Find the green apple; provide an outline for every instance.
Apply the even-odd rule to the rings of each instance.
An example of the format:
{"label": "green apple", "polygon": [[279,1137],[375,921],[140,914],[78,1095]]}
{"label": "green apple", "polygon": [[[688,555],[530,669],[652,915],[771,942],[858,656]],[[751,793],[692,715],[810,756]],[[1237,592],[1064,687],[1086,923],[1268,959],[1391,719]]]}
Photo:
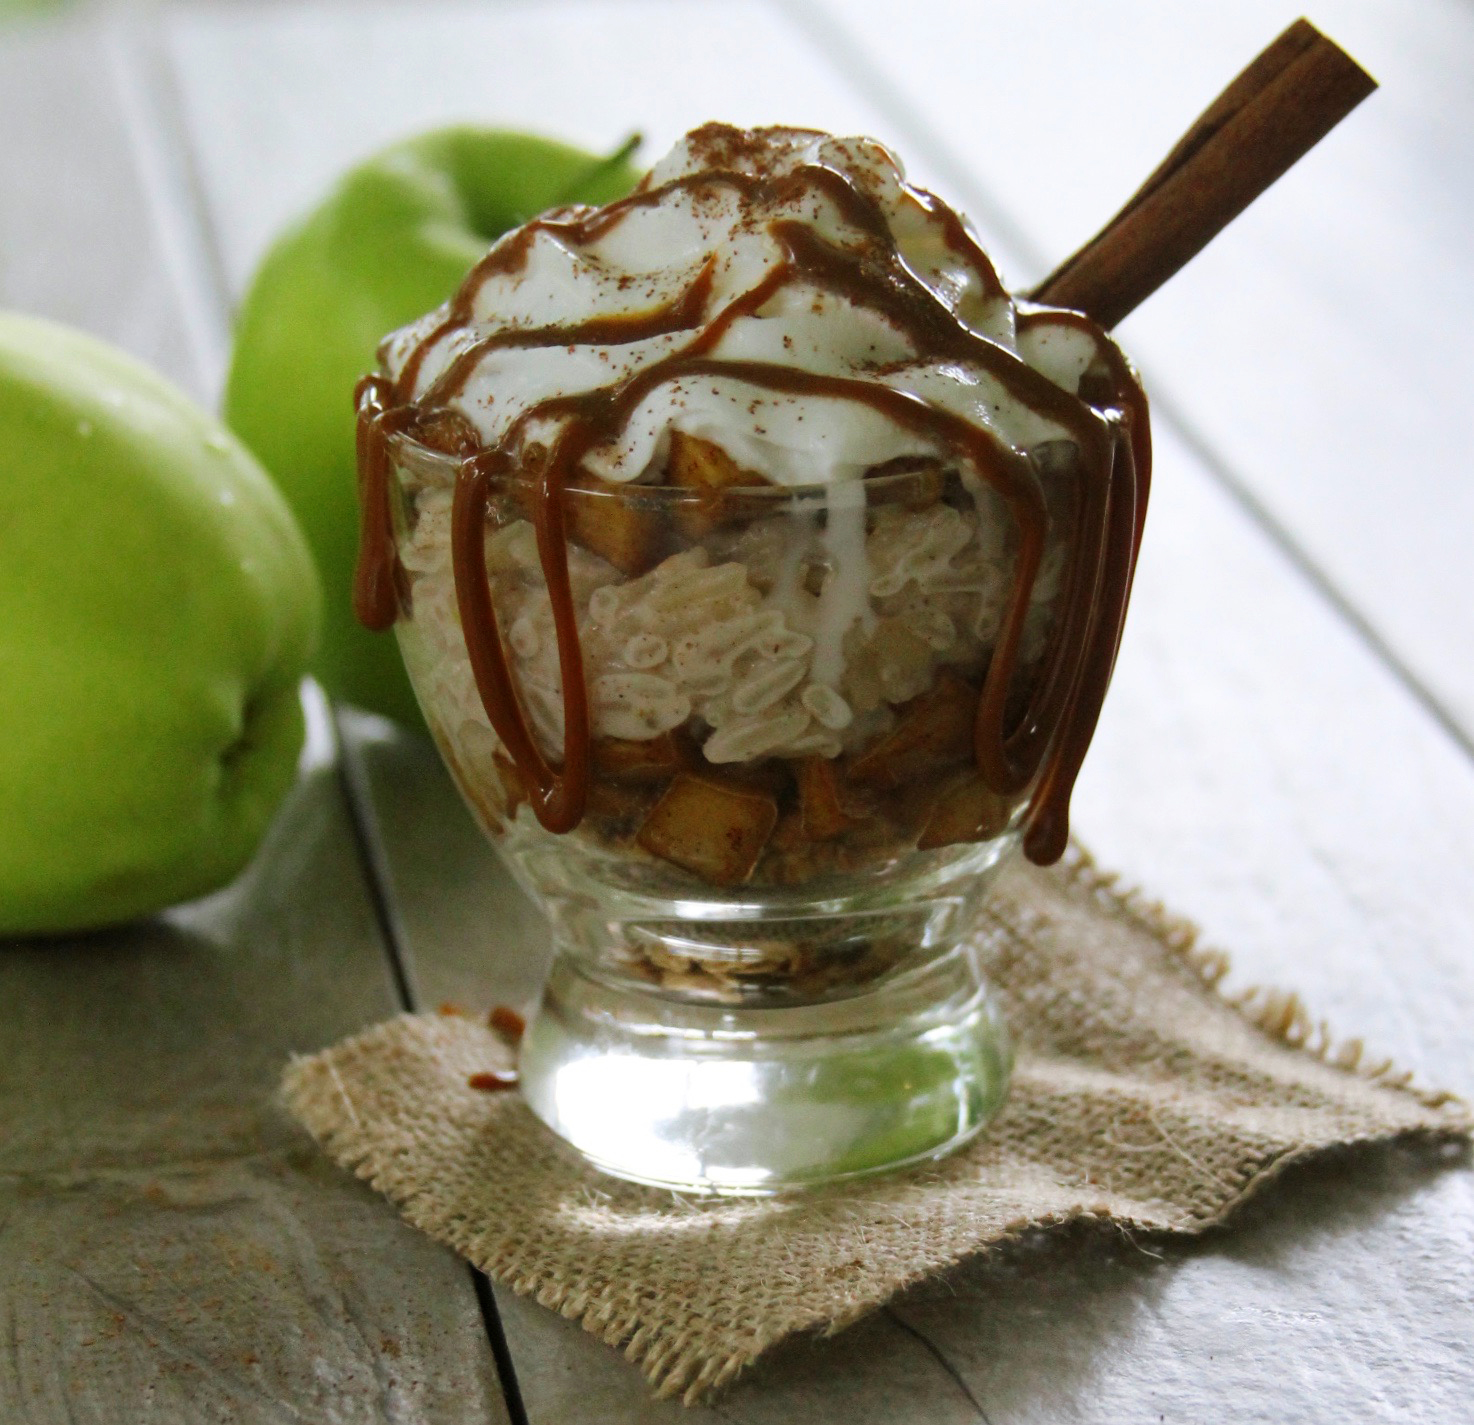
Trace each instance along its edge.
{"label": "green apple", "polygon": [[381,338],[446,301],[494,238],[551,206],[574,201],[603,203],[629,190],[638,174],[626,161],[631,144],[604,160],[556,142],[525,134],[459,127],[428,133],[387,149],[347,173],[318,207],[278,238],[257,271],[239,313],[224,403],[225,419],[275,477],[306,532],[323,577],[326,597],[323,640],[312,670],[330,694],[418,727],[422,721],[393,640],[364,630],[352,618],[351,588],[357,541],[353,393],[357,379],[374,368]]}
{"label": "green apple", "polygon": [[310,554],[281,495],[239,441],[154,372],[94,339],[48,322],[0,312],[0,884],[0,935],[56,934],[119,923],[212,890],[229,880],[250,857],[292,779],[304,736],[298,683],[316,642],[321,597]]}

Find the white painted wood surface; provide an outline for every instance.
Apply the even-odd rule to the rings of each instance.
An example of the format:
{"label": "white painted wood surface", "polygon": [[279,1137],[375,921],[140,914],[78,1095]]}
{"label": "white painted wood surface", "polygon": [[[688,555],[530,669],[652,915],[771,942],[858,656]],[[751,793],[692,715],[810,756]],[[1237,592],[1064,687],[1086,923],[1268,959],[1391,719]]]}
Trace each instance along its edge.
{"label": "white painted wood surface", "polygon": [[[1474,730],[1474,587],[1460,549],[1474,525],[1458,432],[1471,364],[1458,319],[1471,317],[1474,116],[1468,7],[1332,1],[1312,16],[1382,77],[1385,89],[1122,331],[1166,397],[1154,507],[1127,642],[1076,808],[1084,838],[1235,950],[1237,981],[1292,984],[1336,1026],[1443,1085],[1473,1089],[1474,763],[1406,675]],[[868,130],[893,141],[917,177],[964,203],[1011,274],[1026,280],[1097,227],[1232,71],[1294,15],[1257,0],[1223,13],[1164,3],[909,3],[904,26],[883,1],[523,3],[173,7],[118,32],[106,17],[0,32],[0,115],[22,139],[0,148],[0,298],[99,330],[209,394],[225,312],[273,231],[346,163],[403,132],[458,117],[544,129],[599,148],[640,127],[655,153],[688,124],[712,116]],[[464,1276],[306,1153],[262,1097],[279,1058],[390,1010],[389,964],[368,912],[335,779],[307,778],[260,871],[223,898],[121,942],[146,969],[89,949],[64,972],[29,948],[3,957],[0,1261],[19,1240],[39,1254],[0,1298],[0,1419],[498,1419],[494,1376]],[[535,1422],[798,1421],[1457,1420],[1474,1392],[1471,1174],[1395,1153],[1355,1156],[1298,1173],[1229,1231],[1194,1246],[1044,1237],[922,1288],[832,1342],[794,1342],[709,1409],[656,1406],[614,1352],[532,1303],[498,1298],[527,1416]],[[478,840],[428,746],[348,713],[348,770],[372,829],[369,859],[418,1002],[526,1003],[534,994],[547,934]],[[168,1242],[201,1242],[203,1271],[229,1276],[234,1235],[284,1259],[283,1242],[327,1275],[242,1279],[287,1321],[299,1301],[333,1300],[263,1387],[243,1295],[207,1310]],[[160,1265],[129,1322],[182,1315],[194,1324],[137,1351],[106,1344],[108,1273],[67,1274],[90,1248],[120,1271],[130,1258],[94,1226],[109,1211]],[[78,1061],[100,1065],[85,1094],[35,1093],[36,1074]],[[341,1368],[353,1408],[319,1412],[308,1363]],[[392,1394],[379,1322],[417,1366],[418,1396]],[[85,1008],[106,992],[150,1032],[119,1029]],[[1406,497],[1394,509],[1376,495],[1396,459]],[[47,1008],[18,1017],[16,985]],[[1387,414],[1386,426],[1354,426],[1346,412]]]}

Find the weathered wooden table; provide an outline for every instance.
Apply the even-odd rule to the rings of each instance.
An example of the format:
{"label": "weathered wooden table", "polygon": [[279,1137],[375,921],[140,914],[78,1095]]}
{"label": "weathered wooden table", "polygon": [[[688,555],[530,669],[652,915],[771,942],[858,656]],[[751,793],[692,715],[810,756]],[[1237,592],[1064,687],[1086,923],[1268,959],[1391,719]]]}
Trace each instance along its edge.
{"label": "weathered wooden table", "polygon": [[[303,777],[259,858],[236,886],[155,922],[76,943],[0,946],[0,1421],[1110,1421],[1459,1421],[1474,1411],[1474,1178],[1406,1153],[1357,1154],[1295,1173],[1225,1232],[1195,1244],[1042,1238],[924,1286],[835,1340],[784,1347],[709,1409],[650,1403],[638,1375],[575,1325],[483,1282],[321,1158],[272,1100],[282,1061],[406,1006],[528,1001],[547,938],[473,831],[428,746],[318,699]],[[1338,1029],[1443,1086],[1474,1089],[1474,498],[1467,413],[1474,384],[1474,10],[1456,0],[1324,0],[1313,17],[1383,80],[1383,90],[1122,330],[1156,397],[1160,470],[1132,619],[1110,701],[1077,802],[1080,834],[1235,951],[1236,981],[1291,984]],[[890,139],[921,179],[962,203],[1015,283],[1036,277],[1104,220],[1228,76],[1294,14],[1280,5],[832,0],[588,3],[83,7],[0,24],[0,303],[69,321],[122,344],[211,401],[222,374],[231,306],[270,235],[344,164],[402,132],[457,117],[539,128],[600,148],[641,127],[651,154],[705,117],[808,123]]]}

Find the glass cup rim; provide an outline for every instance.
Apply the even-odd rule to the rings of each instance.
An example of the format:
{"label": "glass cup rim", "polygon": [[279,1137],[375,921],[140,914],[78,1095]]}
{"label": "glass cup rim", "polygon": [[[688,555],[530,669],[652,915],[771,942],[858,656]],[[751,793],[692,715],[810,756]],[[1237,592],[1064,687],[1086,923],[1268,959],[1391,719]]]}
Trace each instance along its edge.
{"label": "glass cup rim", "polygon": [[[638,505],[646,509],[709,505],[714,496],[736,500],[759,509],[794,504],[833,504],[835,491],[862,489],[865,504],[903,503],[912,496],[935,491],[937,477],[948,478],[959,467],[934,457],[915,457],[926,464],[854,480],[797,484],[733,485],[710,490],[676,485],[606,482],[597,488],[574,484],[565,487],[564,497]],[[453,486],[461,469],[477,458],[475,454],[455,454],[426,444],[407,431],[390,432],[386,442],[391,466],[430,476],[437,485]],[[522,471],[492,475],[489,483],[493,488],[533,490],[535,478]]]}

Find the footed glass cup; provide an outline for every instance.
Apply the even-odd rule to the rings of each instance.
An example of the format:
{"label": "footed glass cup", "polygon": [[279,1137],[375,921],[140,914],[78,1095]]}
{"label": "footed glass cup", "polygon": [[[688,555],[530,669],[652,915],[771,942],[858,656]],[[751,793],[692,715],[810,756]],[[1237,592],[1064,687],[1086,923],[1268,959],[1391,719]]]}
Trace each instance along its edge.
{"label": "footed glass cup", "polygon": [[[534,1114],[604,1171],[680,1191],[762,1195],[936,1158],[974,1137],[1001,1107],[1012,1063],[1008,1041],[967,937],[977,902],[1018,841],[1019,806],[989,793],[971,767],[971,723],[1007,578],[1012,534],[995,501],[934,467],[907,470],[848,486],[687,488],[596,485],[561,496],[593,732],[588,808],[574,830],[554,835],[537,822],[524,778],[491,723],[468,654],[451,539],[456,491],[472,466],[400,434],[388,443],[401,613],[395,630],[427,721],[462,795],[512,873],[550,918],[556,957],[520,1050],[520,1089]],[[553,767],[562,760],[565,717],[552,612],[532,521],[533,484],[521,476],[484,480],[475,512],[484,527],[482,566],[459,575],[485,580],[517,701]],[[1041,643],[1051,608],[1043,596],[1032,619]]]}

